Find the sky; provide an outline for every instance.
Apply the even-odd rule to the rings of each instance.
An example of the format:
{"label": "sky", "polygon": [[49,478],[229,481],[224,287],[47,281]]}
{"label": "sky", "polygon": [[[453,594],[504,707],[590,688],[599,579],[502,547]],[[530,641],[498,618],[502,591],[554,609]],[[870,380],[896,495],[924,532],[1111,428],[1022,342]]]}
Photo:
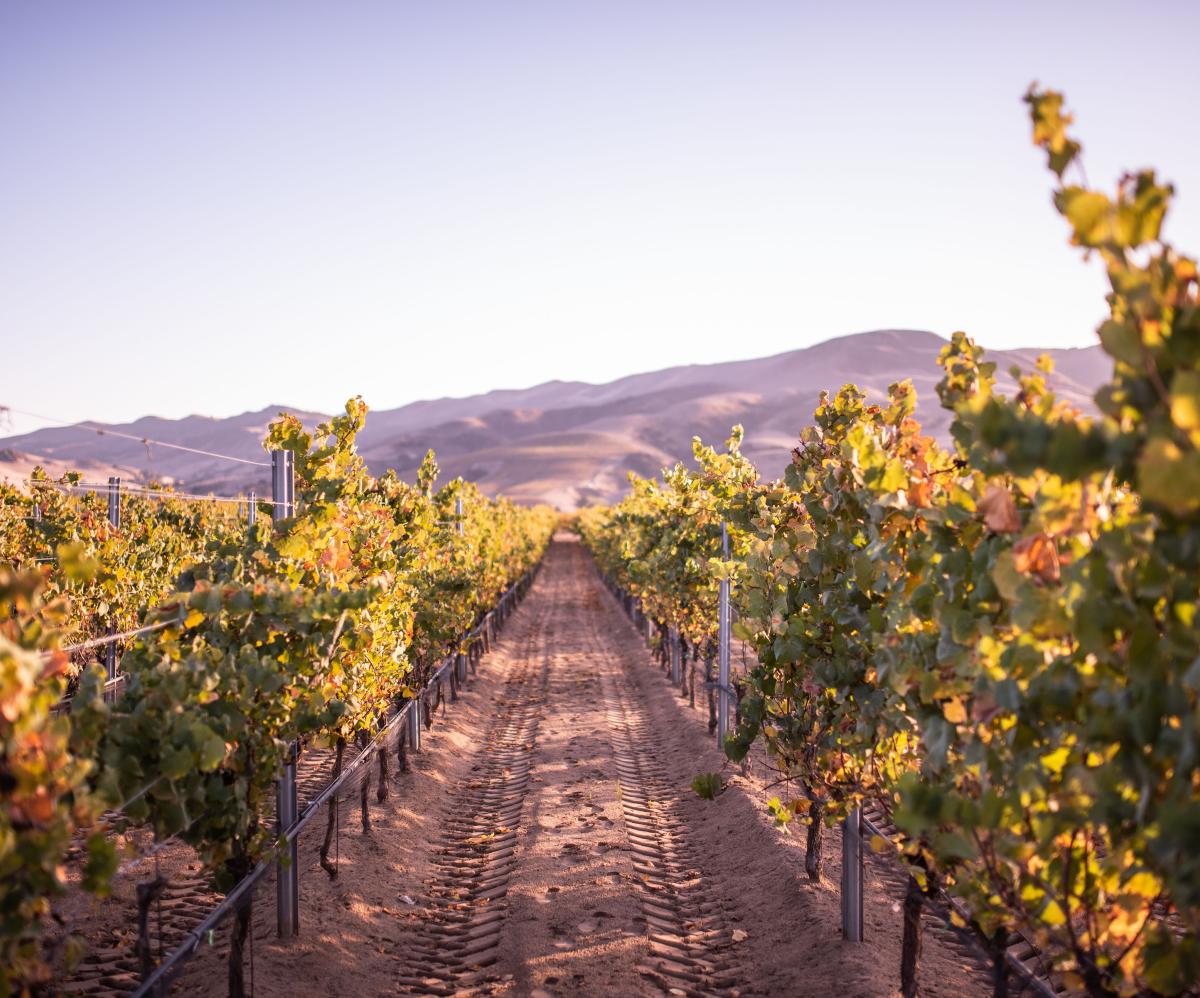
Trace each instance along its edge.
{"label": "sky", "polygon": [[[375,408],[562,379],[598,382],[666,366],[764,356],[870,328],[965,329],[989,347],[1090,345],[1106,287],[1097,261],[1083,263],[1050,203],[1051,178],[1031,140],[1023,93],[1033,79],[1067,92],[1091,183],[1109,188],[1122,171],[1152,165],[1180,189],[1165,235],[1187,252],[1200,252],[1200,131],[1195,126],[1200,4],[1192,0],[894,3],[737,0],[339,2],[0,0],[0,404],[68,420],[230,414],[278,403],[329,412],[357,393]],[[45,424],[17,415],[0,432],[23,432]]]}

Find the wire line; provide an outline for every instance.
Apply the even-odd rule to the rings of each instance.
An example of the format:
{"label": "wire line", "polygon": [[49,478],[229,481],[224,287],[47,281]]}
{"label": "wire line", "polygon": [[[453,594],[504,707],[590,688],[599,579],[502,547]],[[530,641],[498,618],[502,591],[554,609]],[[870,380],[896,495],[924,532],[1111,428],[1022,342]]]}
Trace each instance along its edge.
{"label": "wire line", "polygon": [[[120,489],[121,496],[153,498],[165,500],[176,499],[180,500],[237,503],[253,502],[269,506],[276,505],[276,501],[255,497],[252,501],[248,495],[236,496],[222,496],[193,494],[146,488],[141,486],[121,484]],[[47,479],[22,479],[24,485],[55,488],[64,491],[90,492],[105,491],[110,488],[109,483],[89,482],[70,482],[66,483]]]}
{"label": "wire line", "polygon": [[151,445],[258,467],[271,467],[268,462],[252,460],[134,435],[101,426],[89,420],[73,422],[48,417],[6,405],[0,405],[0,413],[15,413],[67,428],[78,428],[91,431],[102,436],[110,436],[130,440],[148,447]]}
{"label": "wire line", "polygon": [[172,626],[177,626],[181,623],[179,619],[171,619],[131,630],[94,639],[56,649],[52,649],[42,652],[43,656],[49,657],[57,653],[73,653],[107,645],[144,634],[154,632]]}

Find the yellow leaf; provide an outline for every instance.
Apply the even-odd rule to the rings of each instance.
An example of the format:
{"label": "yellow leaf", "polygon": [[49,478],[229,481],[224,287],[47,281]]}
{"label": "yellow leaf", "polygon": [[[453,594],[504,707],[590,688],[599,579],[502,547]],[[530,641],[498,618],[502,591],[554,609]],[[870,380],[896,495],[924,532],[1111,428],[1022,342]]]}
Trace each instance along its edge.
{"label": "yellow leaf", "polygon": [[943,703],[943,713],[946,720],[952,724],[961,724],[966,722],[967,718],[967,713],[961,697],[955,697]]}
{"label": "yellow leaf", "polygon": [[1162,886],[1161,881],[1151,873],[1146,870],[1135,874],[1126,881],[1122,887],[1123,892],[1135,894],[1145,898],[1154,898],[1161,892]]}
{"label": "yellow leaf", "polygon": [[1041,912],[1041,919],[1049,926],[1056,927],[1065,924],[1066,920],[1065,916],[1057,901],[1051,900]]}
{"label": "yellow leaf", "polygon": [[204,613],[198,609],[193,608],[188,613],[184,621],[184,626],[188,628],[192,628],[197,626],[204,621],[205,617]]}
{"label": "yellow leaf", "polygon": [[1041,757],[1041,761],[1044,767],[1050,772],[1056,775],[1060,774],[1065,766],[1070,754],[1070,747],[1063,746]]}

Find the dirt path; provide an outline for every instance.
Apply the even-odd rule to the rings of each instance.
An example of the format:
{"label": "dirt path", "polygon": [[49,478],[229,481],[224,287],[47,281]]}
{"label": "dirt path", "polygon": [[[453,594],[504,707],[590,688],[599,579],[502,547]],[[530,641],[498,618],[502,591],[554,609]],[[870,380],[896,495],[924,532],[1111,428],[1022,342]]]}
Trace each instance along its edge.
{"label": "dirt path", "polygon": [[[825,879],[812,884],[803,873],[802,836],[784,836],[772,826],[764,805],[773,792],[766,777],[740,775],[715,748],[704,708],[692,711],[668,684],[576,540],[560,536],[551,547],[537,581],[454,706],[438,717],[409,773],[391,775],[392,794],[372,806],[372,828],[364,833],[354,819],[358,801],[345,800],[338,837],[339,875],[332,881],[318,867],[319,828],[300,838],[300,938],[284,945],[275,940],[270,885],[255,900],[255,994],[260,998],[434,994],[533,996],[661,995],[784,995],[865,998],[897,995],[902,886],[876,861],[868,865],[867,942],[853,947],[841,941],[837,886],[840,845],[836,834],[826,835]],[[988,994],[987,981],[968,957],[929,931],[922,963],[926,998]],[[194,958],[174,993],[200,996],[224,993],[220,943]],[[721,771],[727,787],[714,801],[700,800],[689,787],[696,773]]]}
{"label": "dirt path", "polygon": [[[834,835],[826,881],[813,885],[804,876],[799,846],[772,828],[762,806],[765,787],[727,767],[708,734],[701,711],[687,710],[651,663],[646,648],[598,579],[590,559],[574,540],[559,538],[550,551],[542,575],[489,668],[500,680],[491,717],[466,762],[467,776],[442,801],[432,871],[391,950],[400,961],[396,982],[401,993],[553,995],[709,994],[894,995],[899,963],[899,920],[893,909],[895,884],[877,875],[871,883],[869,943],[854,948],[840,942]],[[928,939],[924,964],[927,995],[986,994],[986,984],[964,955],[935,938]],[[724,769],[730,788],[714,802],[700,800],[689,788],[694,774]]]}
{"label": "dirt path", "polygon": [[525,994],[731,993],[740,979],[730,971],[733,940],[719,901],[710,896],[686,842],[675,782],[662,771],[661,721],[647,710],[633,674],[636,661],[617,641],[629,633],[577,543],[561,539],[554,547],[520,622],[520,652],[506,663],[507,679],[470,771],[476,775],[449,796],[443,808],[435,871],[420,898],[421,917],[397,941],[396,952],[407,964],[399,985],[412,993],[447,994],[470,988]]}

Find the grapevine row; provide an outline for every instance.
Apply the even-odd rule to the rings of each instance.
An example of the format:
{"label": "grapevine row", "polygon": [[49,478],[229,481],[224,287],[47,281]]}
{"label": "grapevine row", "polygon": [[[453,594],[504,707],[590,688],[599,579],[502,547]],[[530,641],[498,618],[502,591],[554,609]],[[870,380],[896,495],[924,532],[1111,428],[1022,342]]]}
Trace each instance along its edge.
{"label": "grapevine row", "polygon": [[[294,416],[282,416],[269,427],[265,449],[291,452],[295,470],[295,509],[282,520],[261,516],[249,527],[226,509],[168,499],[126,499],[120,529],[100,516],[99,499],[34,481],[28,494],[5,488],[0,497],[0,781],[0,993],[37,994],[52,990],[54,974],[78,958],[82,941],[51,932],[54,898],[64,890],[64,860],[73,841],[86,835],[83,887],[103,895],[116,866],[111,831],[132,824],[147,824],[161,841],[174,836],[192,847],[221,890],[229,890],[279,847],[271,814],[277,777],[299,743],[336,746],[369,739],[421,687],[503,593],[537,564],[556,522],[553,512],[490,499],[461,479],[434,490],[438,469],[430,453],[413,485],[390,473],[371,477],[354,447],[368,410],[358,398],[310,434]],[[120,658],[125,683],[116,699],[104,697],[105,673],[59,650],[77,640],[136,625],[162,625],[138,637]],[[241,994],[241,952],[250,912],[242,909],[235,920],[229,991]],[[69,688],[74,692],[70,713],[54,709]]]}
{"label": "grapevine row", "polygon": [[[898,848],[911,873],[901,983],[906,995],[918,991],[919,909],[940,890],[950,894],[994,962],[996,994],[1006,993],[1005,950],[1016,932],[1036,943],[1066,987],[1097,996],[1195,994],[1200,975],[1200,637],[1200,316],[1196,263],[1163,241],[1160,229],[1173,191],[1147,170],[1122,178],[1112,196],[1065,179],[1080,154],[1059,94],[1030,90],[1034,135],[1059,183],[1054,199],[1075,244],[1104,261],[1111,286],[1100,342],[1113,361],[1112,377],[1096,395],[1099,416],[1083,415],[1055,397],[1048,385],[1049,362],[1019,373],[1016,396],[1002,397],[980,349],[961,332],[942,350],[939,400],[954,416],[947,450],[920,432],[910,383],[892,385],[887,405],[871,404],[852,384],[822,398],[782,480],[763,483],[739,451],[740,428],[722,453],[695,443],[696,470],[677,466],[657,481],[634,480],[632,494],[612,509],[584,511],[578,525],[605,573],[659,621],[697,640],[713,634],[718,579],[731,572],[739,619],[735,633],[755,649],[758,661],[740,686],[739,728],[725,740],[726,754],[739,761],[757,742],[794,790],[769,805],[779,825],[808,824],[808,873],[819,876],[821,828],[869,800],[882,802],[900,832]],[[732,561],[720,561],[716,539],[722,520],[731,525]]]}

